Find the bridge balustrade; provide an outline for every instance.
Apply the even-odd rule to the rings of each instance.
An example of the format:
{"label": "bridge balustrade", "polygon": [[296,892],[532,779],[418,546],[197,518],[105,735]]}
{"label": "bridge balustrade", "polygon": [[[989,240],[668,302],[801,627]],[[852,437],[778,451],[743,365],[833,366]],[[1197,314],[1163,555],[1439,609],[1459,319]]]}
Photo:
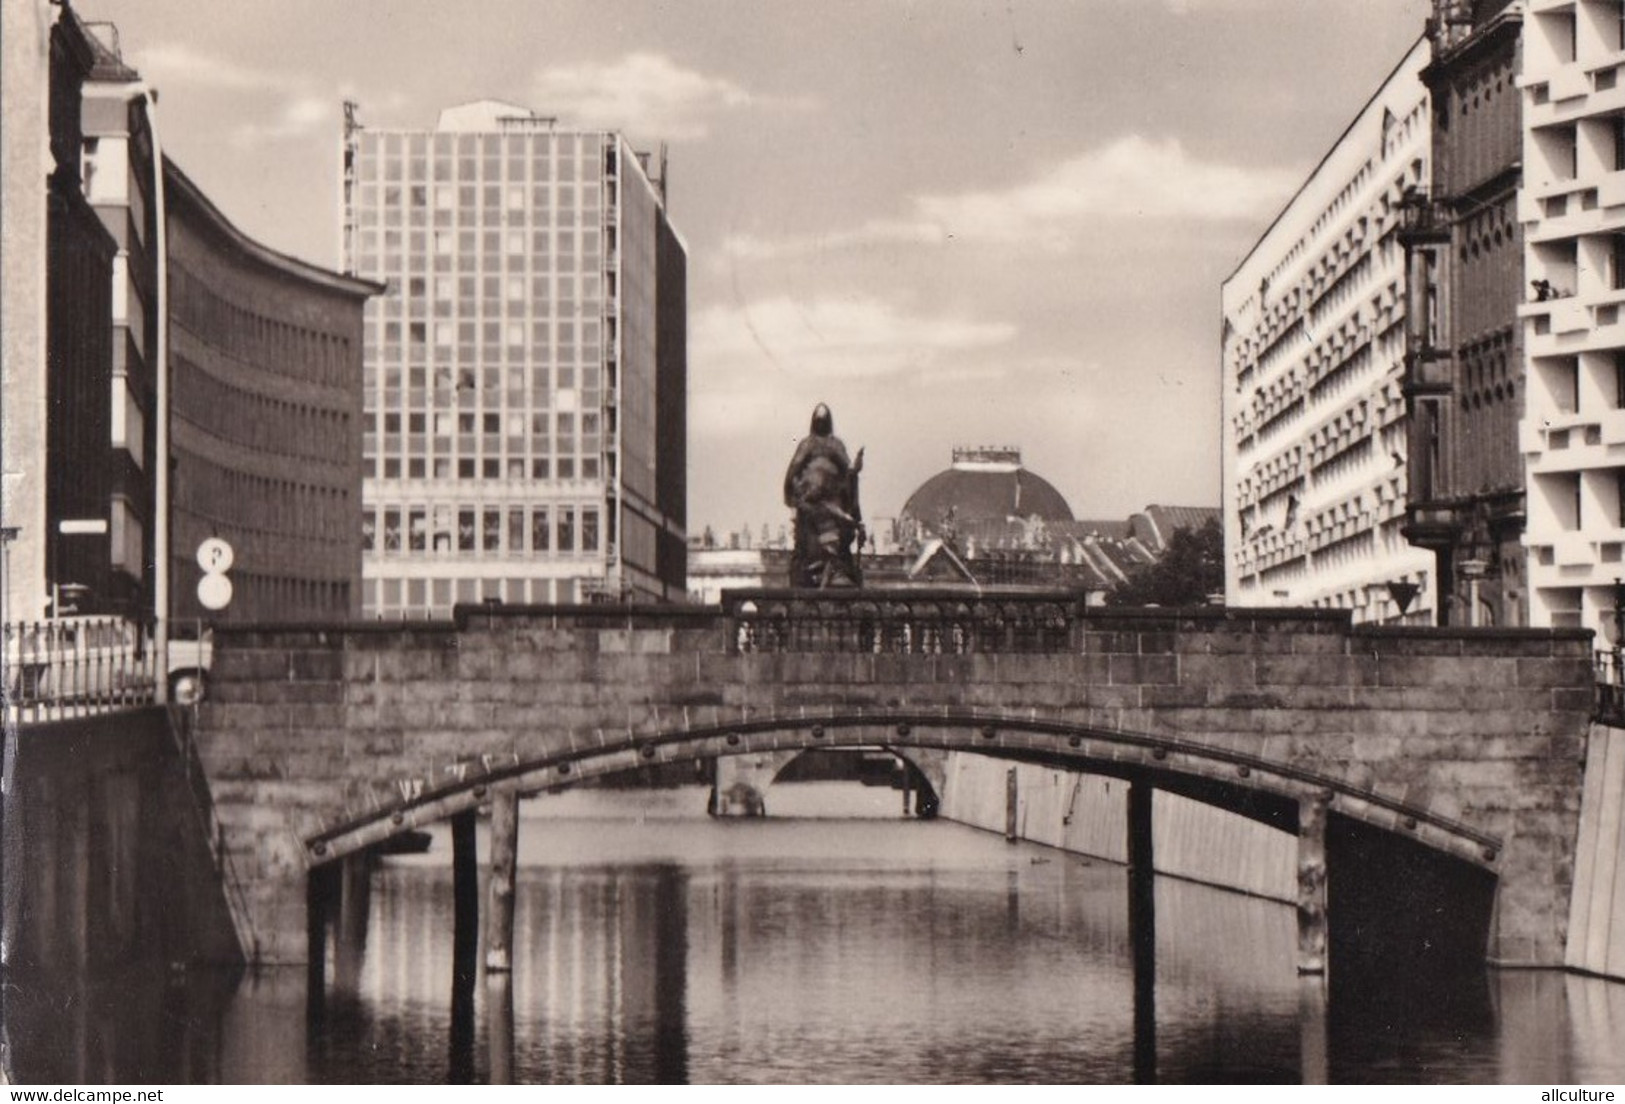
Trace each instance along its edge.
{"label": "bridge balustrade", "polygon": [[741,654],[825,652],[930,655],[959,655],[977,653],[1063,653],[1076,649],[1076,632],[1086,609],[1084,597],[1016,593],[968,595],[960,592],[891,593],[882,598],[859,591],[760,591],[747,594],[723,594],[723,605],[732,627],[730,638],[734,651]]}
{"label": "bridge balustrade", "polygon": [[35,622],[6,623],[0,630],[0,682],[4,719],[9,723],[34,723],[100,714],[151,703],[155,698],[156,672],[155,653],[149,638],[132,622],[118,617],[66,617]]}

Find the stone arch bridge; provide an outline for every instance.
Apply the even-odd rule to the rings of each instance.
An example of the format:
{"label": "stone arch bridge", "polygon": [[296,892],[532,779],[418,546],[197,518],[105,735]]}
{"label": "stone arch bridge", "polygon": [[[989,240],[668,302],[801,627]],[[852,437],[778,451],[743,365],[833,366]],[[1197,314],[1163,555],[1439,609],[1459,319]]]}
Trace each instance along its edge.
{"label": "stone arch bridge", "polygon": [[940,787],[942,754],[956,750],[1071,767],[1182,793],[1300,833],[1300,919],[1326,915],[1329,874],[1334,937],[1340,901],[1372,904],[1402,894],[1413,863],[1385,867],[1369,846],[1353,846],[1342,881],[1338,848],[1326,855],[1327,825],[1356,839],[1386,841],[1451,873],[1437,884],[1465,892],[1467,952],[1507,963],[1561,965],[1578,827],[1582,764],[1593,695],[1589,634],[1575,631],[1352,627],[1340,612],[1217,609],[1090,609],[1074,594],[921,592],[730,592],[719,607],[459,607],[452,622],[218,628],[211,694],[193,729],[217,810],[249,957],[267,963],[304,961],[308,872],[400,832],[475,808],[501,786],[532,793],[657,763],[844,746],[882,746],[907,757]]}

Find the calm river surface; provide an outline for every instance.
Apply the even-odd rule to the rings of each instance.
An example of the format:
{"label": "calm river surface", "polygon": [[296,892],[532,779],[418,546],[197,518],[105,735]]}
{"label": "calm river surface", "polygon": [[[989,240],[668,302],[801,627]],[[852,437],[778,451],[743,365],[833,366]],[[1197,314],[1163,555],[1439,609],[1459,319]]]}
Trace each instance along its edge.
{"label": "calm river surface", "polygon": [[[330,954],[323,1000],[307,1000],[305,970],[275,970],[235,977],[193,973],[88,987],[15,1039],[18,1077],[29,1081],[294,1082],[892,1082],[896,1083],[1430,1081],[1568,1084],[1625,1081],[1625,986],[1553,972],[1483,972],[1442,987],[1393,978],[1336,979],[1331,991],[1294,973],[1294,913],[1283,905],[1159,877],[1153,1023],[1143,1002],[1138,1018],[1124,869],[951,824],[897,819],[897,794],[835,782],[775,786],[772,820],[719,822],[704,817],[704,790],[569,793],[522,804],[515,960],[511,979],[480,980],[454,1016],[450,834],[440,830],[428,855],[383,859],[372,878],[365,946]],[[877,819],[818,819],[831,811]]]}

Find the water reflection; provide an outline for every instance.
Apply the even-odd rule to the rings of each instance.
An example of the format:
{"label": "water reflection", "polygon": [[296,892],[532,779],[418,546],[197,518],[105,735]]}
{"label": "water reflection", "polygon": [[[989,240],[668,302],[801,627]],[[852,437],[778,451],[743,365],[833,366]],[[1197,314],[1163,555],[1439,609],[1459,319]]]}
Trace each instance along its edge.
{"label": "water reflection", "polygon": [[1136,971],[1125,870],[941,822],[867,821],[720,823],[626,794],[558,804],[571,819],[541,817],[534,802],[522,820],[513,972],[456,987],[450,832],[440,832],[429,856],[392,858],[338,894],[353,910],[331,927],[322,998],[309,1003],[303,969],[243,975],[135,973],[67,989],[17,979],[9,1013],[19,1076],[27,1081],[716,1083],[721,1082],[1129,1082],[1441,1081],[1592,1082],[1624,1079],[1625,985],[1543,972],[1475,972],[1464,978],[1383,977],[1380,970],[1325,983],[1296,976],[1294,914],[1285,906],[1160,877],[1155,883],[1154,991]]}

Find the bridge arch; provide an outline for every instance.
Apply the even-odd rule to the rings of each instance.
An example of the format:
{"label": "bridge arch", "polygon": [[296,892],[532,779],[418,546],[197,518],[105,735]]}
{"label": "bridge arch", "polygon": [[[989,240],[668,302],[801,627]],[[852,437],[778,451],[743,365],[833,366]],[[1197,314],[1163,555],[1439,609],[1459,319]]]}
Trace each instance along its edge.
{"label": "bridge arch", "polygon": [[947,711],[869,710],[740,720],[715,725],[669,728],[643,736],[606,737],[529,759],[486,755],[446,767],[444,782],[416,778],[398,788],[399,799],[340,818],[303,838],[309,864],[318,865],[369,847],[400,833],[481,805],[496,786],[527,792],[559,790],[592,778],[629,772],[649,764],[821,748],[879,746],[906,758],[911,750],[965,751],[1143,782],[1296,832],[1298,807],[1305,802],[1321,802],[1338,815],[1405,838],[1492,873],[1502,850],[1501,840],[1421,804],[1371,790],[1299,764],[1281,762],[1185,738],[1117,730],[1059,720],[975,710]]}

